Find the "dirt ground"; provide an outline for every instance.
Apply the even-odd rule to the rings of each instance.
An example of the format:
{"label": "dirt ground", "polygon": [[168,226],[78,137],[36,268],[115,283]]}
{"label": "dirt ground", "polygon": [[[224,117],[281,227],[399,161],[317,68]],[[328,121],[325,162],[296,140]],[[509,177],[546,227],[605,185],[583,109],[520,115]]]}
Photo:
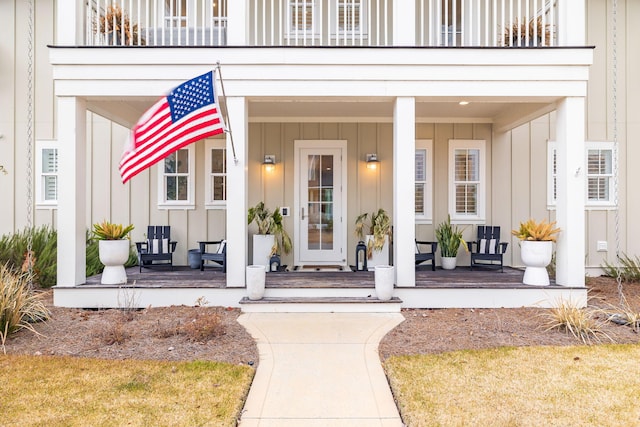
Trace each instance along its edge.
{"label": "dirt ground", "polygon": [[[238,364],[258,364],[257,348],[252,338],[237,321],[240,310],[221,307],[193,307],[179,306],[128,311],[114,310],[88,310],[53,307],[51,290],[43,294],[51,311],[51,320],[34,325],[38,335],[24,329],[9,338],[5,345],[7,354],[53,355],[118,359],[193,360],[213,360]],[[405,320],[384,338],[379,349],[382,359],[394,355],[444,352],[462,349],[475,349],[501,346],[574,345],[582,343],[564,331],[554,330],[545,331],[545,309],[521,308],[517,309],[448,309],[402,310]],[[608,278],[589,278],[587,282],[589,287],[590,305],[607,308],[618,305],[620,301],[615,280]],[[640,336],[629,327],[608,323],[602,329],[618,343],[640,343]],[[624,284],[624,294],[635,312],[640,312],[640,283]]]}

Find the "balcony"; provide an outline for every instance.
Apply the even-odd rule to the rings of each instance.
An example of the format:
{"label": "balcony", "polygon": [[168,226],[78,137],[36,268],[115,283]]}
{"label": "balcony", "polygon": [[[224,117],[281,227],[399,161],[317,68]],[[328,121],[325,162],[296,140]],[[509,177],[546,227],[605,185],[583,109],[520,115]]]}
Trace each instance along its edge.
{"label": "balcony", "polygon": [[[228,0],[89,0],[85,5],[85,27],[84,46],[228,46],[228,30],[236,30],[235,34],[246,34],[243,45],[276,47],[285,46],[394,46],[394,35],[399,29],[394,27],[394,2],[401,2],[405,8],[404,0],[248,0],[242,14],[230,14],[229,8],[238,6],[239,2]],[[415,0],[413,17],[415,32],[413,45],[435,47],[535,47],[557,45],[558,13],[556,0]]]}

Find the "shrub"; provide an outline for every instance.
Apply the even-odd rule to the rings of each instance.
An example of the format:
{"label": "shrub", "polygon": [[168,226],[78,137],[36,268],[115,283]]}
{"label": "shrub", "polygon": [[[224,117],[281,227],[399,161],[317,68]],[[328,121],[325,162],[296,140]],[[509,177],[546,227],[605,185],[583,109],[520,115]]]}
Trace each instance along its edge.
{"label": "shrub", "polygon": [[15,273],[26,272],[28,264],[27,261],[29,235],[32,239],[32,252],[34,261],[33,270],[34,273],[33,280],[43,288],[47,288],[55,285],[57,268],[56,269],[57,255],[57,232],[48,226],[44,226],[36,228],[28,229],[9,235],[2,236],[0,240],[0,263],[5,264]]}
{"label": "shrub", "polygon": [[7,263],[0,265],[0,341],[4,351],[4,343],[9,335],[21,329],[29,329],[33,331],[32,323],[48,319],[49,313],[41,299],[29,289],[29,278],[27,273],[17,274],[11,270]]}
{"label": "shrub", "polygon": [[100,325],[95,332],[95,335],[106,345],[122,344],[126,341],[131,338],[131,334],[128,329],[127,320],[122,316],[117,316],[110,321]]}
{"label": "shrub", "polygon": [[[11,271],[17,274],[27,272],[27,252],[29,233],[32,238],[32,252],[34,261],[33,272],[33,281],[43,288],[48,288],[56,284],[57,276],[57,231],[47,226],[29,229],[0,237],[0,264],[6,264]],[[87,232],[86,263],[86,273],[87,277],[102,273],[104,267],[99,260],[98,249],[98,242],[90,238]],[[137,256],[135,248],[131,248],[130,255],[125,267],[131,267],[137,265]]]}
{"label": "shrub", "polygon": [[602,310],[590,308],[580,308],[571,302],[561,301],[558,305],[544,313],[543,316],[547,318],[545,325],[547,331],[553,329],[559,329],[571,334],[576,338],[581,340],[585,344],[592,344],[592,340],[599,344],[604,337],[612,342],[615,341],[601,329],[606,321],[599,320],[598,315]]}
{"label": "shrub", "polygon": [[219,336],[224,335],[225,331],[221,316],[215,312],[209,312],[207,313],[198,313],[192,321],[184,325],[182,329],[190,340],[198,342],[205,342]]}
{"label": "shrub", "polygon": [[619,271],[622,281],[628,282],[640,282],[640,259],[638,256],[632,257],[624,253],[619,257],[620,261],[620,265],[613,264],[605,260],[605,264],[602,267],[606,275],[612,277],[617,278]]}

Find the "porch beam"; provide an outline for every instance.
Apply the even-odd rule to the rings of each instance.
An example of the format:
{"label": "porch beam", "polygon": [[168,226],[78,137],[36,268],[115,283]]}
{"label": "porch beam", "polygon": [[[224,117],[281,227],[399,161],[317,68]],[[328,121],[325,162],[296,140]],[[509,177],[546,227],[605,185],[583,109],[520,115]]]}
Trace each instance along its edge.
{"label": "porch beam", "polygon": [[[226,101],[228,113],[233,125],[230,129],[232,133],[227,133],[226,145],[227,149],[227,181],[234,190],[227,193],[227,209],[226,228],[227,250],[227,268],[226,279],[227,287],[245,287],[245,268],[247,264],[248,229],[246,217],[247,218],[248,173],[247,169],[248,153],[248,107],[246,97],[227,97]],[[234,161],[231,135],[233,135],[233,142],[238,163]],[[228,122],[226,127],[230,127]]]}
{"label": "porch beam", "polygon": [[393,239],[394,261],[397,286],[415,286],[415,161],[415,97],[399,97],[395,99],[394,112],[393,137],[393,212],[394,234]]}
{"label": "porch beam", "polygon": [[562,230],[558,238],[556,252],[556,283],[565,286],[585,286],[585,147],[584,142],[585,130],[585,97],[567,97],[557,103],[557,122],[556,129],[557,151],[557,194],[556,217],[557,224]]}
{"label": "porch beam", "polygon": [[57,254],[57,286],[75,286],[86,282],[86,183],[86,106],[83,99],[75,97],[57,97],[58,154],[58,188],[64,189],[58,193]]}

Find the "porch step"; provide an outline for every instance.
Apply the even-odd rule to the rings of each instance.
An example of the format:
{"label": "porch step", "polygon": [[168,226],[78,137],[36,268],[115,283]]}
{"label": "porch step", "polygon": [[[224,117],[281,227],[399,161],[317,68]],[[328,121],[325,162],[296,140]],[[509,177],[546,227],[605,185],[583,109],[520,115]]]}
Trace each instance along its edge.
{"label": "porch step", "polygon": [[338,312],[347,313],[351,312],[366,313],[370,313],[375,312],[379,313],[400,312],[401,308],[402,302],[399,298],[395,297],[388,301],[382,301],[373,297],[265,297],[259,300],[251,300],[244,296],[239,302],[242,311],[247,313],[258,312],[262,313],[277,312]]}

